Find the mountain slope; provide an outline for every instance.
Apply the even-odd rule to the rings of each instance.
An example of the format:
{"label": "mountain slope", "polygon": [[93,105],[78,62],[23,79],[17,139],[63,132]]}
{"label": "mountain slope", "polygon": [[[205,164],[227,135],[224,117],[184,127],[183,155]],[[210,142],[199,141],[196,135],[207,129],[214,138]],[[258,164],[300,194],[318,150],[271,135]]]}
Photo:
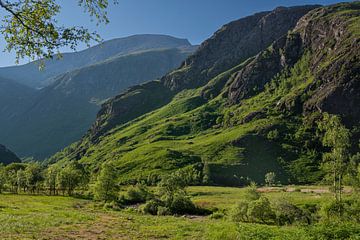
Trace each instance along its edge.
{"label": "mountain slope", "polygon": [[[220,185],[241,185],[253,180],[263,184],[266,172],[275,171],[281,183],[313,183],[320,180],[323,173],[319,167],[324,149],[321,144],[321,134],[318,130],[316,122],[324,112],[339,115],[352,133],[352,151],[359,151],[360,122],[359,111],[360,101],[359,94],[360,18],[360,2],[340,4],[314,9],[300,19],[290,31],[276,40],[264,50],[233,67],[208,80],[204,86],[179,92],[174,98],[164,96],[172,101],[162,107],[125,122],[97,135],[96,131],[49,159],[49,163],[77,160],[87,166],[90,171],[96,169],[104,161],[112,161],[118,166],[120,183],[133,183],[140,180],[152,184],[159,180],[162,175],[180,168],[192,166],[200,170],[206,183]],[[111,109],[108,102],[99,113],[98,120],[105,114],[114,114],[113,111],[123,111],[113,105]],[[153,82],[149,87],[161,92],[161,82]],[[142,93],[144,85],[133,88],[133,92]],[[130,100],[126,96],[130,91],[114,99]]]}
{"label": "mountain slope", "polygon": [[[112,114],[100,114],[91,132],[96,133],[93,139],[117,125],[125,122],[153,110],[166,104],[180,91],[184,89],[200,87],[206,83],[210,79],[242,62],[268,47],[271,43],[285,34],[289,30],[294,27],[299,18],[317,6],[303,6],[287,8],[281,7],[269,12],[263,12],[229,23],[202,44],[197,52],[186,60],[180,68],[166,75],[159,82],[135,87],[134,92],[130,90],[126,93],[119,96],[105,104],[103,112]],[[165,95],[160,102],[157,89],[162,89]],[[148,99],[143,103],[142,99]]]}
{"label": "mountain slope", "polygon": [[79,52],[73,53],[64,53],[62,58],[59,60],[55,58],[52,60],[47,60],[44,62],[46,67],[43,71],[39,71],[39,62],[31,62],[31,63],[19,66],[7,67],[0,68],[0,76],[6,78],[10,79],[31,87],[38,88],[44,87],[55,81],[54,77],[63,73],[87,66],[95,64],[112,58],[121,56],[136,52],[165,48],[191,47],[191,44],[185,39],[180,39],[164,35],[154,35],[148,34],[146,35],[136,35],[124,38],[120,38],[107,41],[95,46]]}
{"label": "mountain slope", "polygon": [[4,146],[0,144],[0,164],[8,164],[16,162],[20,162],[20,160],[14,153],[9,150]]}
{"label": "mountain slope", "polygon": [[15,119],[22,113],[24,112],[32,98],[35,96],[36,92],[35,90],[28,87],[15,82],[11,80],[0,78],[0,135],[2,135],[1,132],[8,128],[8,124]]}
{"label": "mountain slope", "polygon": [[[100,103],[106,99],[115,95],[124,90],[129,86],[156,79],[176,67],[191,53],[191,49],[185,51],[182,49],[158,49],[160,50],[145,51],[117,57],[91,66],[72,71],[56,77],[54,83],[38,91],[32,100],[27,99],[28,103],[25,111],[20,112],[14,116],[7,117],[7,128],[1,128],[0,137],[4,142],[8,146],[15,150],[20,156],[32,156],[41,159],[46,157],[65,147],[72,142],[77,141],[86,131],[91,125],[95,118],[96,114],[100,108]],[[12,104],[10,102],[7,106],[11,108]]]}

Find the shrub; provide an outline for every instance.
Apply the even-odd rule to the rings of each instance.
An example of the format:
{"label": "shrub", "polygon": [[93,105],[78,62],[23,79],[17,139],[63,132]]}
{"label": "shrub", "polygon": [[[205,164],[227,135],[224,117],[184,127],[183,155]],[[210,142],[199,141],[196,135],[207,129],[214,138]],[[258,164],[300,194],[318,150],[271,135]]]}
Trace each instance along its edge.
{"label": "shrub", "polygon": [[103,207],[105,209],[109,210],[113,210],[120,211],[123,207],[118,202],[114,201],[106,203],[105,203]]}
{"label": "shrub", "polygon": [[257,188],[256,183],[252,182],[251,182],[249,186],[245,189],[245,199],[249,201],[257,200],[259,199],[261,195],[260,194],[257,190]]}
{"label": "shrub", "polygon": [[278,225],[292,224],[296,222],[310,224],[310,216],[309,216],[301,209],[293,204],[290,203],[284,200],[279,200],[275,205],[274,211],[276,216],[276,220]]}
{"label": "shrub", "polygon": [[154,199],[149,201],[143,205],[141,211],[146,214],[157,215],[159,207],[163,207],[164,205],[161,201]]}
{"label": "shrub", "polygon": [[211,220],[212,219],[222,219],[224,217],[224,213],[220,212],[216,212],[210,215]]}
{"label": "shrub", "polygon": [[248,212],[249,202],[247,201],[241,201],[236,205],[232,211],[231,216],[232,220],[236,222],[246,222],[248,221],[247,210]]}
{"label": "shrub", "polygon": [[340,221],[328,221],[330,222],[325,222],[321,224],[318,224],[308,230],[308,235],[311,236],[311,239],[331,240],[358,239],[359,239],[360,233],[360,229],[358,225],[350,222]]}
{"label": "shrub", "polygon": [[171,212],[169,208],[161,206],[158,206],[157,213],[158,216],[162,216],[171,215]]}
{"label": "shrub", "polygon": [[279,132],[276,128],[275,130],[269,131],[267,135],[268,140],[273,141],[277,140],[278,138],[279,140]]}
{"label": "shrub", "polygon": [[171,203],[169,206],[170,211],[174,214],[192,214],[196,213],[196,208],[194,204],[190,199],[189,197],[184,194],[180,193],[177,193],[173,198]]}
{"label": "shrub", "polygon": [[341,218],[343,215],[345,208],[345,204],[342,202],[336,200],[332,200],[332,201],[327,202],[322,206],[321,211],[321,215],[323,220],[327,220]]}
{"label": "shrub", "polygon": [[152,197],[151,194],[146,187],[146,186],[138,184],[139,185],[133,186],[131,186],[127,191],[125,196],[122,196],[123,199],[121,200],[126,204],[131,204],[144,203]]}
{"label": "shrub", "polygon": [[248,217],[254,222],[259,222],[266,223],[270,221],[275,220],[275,214],[272,210],[271,207],[270,202],[266,197],[262,196],[257,200],[253,201],[249,203],[247,214]]}
{"label": "shrub", "polygon": [[266,173],[265,177],[265,181],[268,186],[273,186],[275,183],[276,178],[276,174],[273,172],[268,172],[270,173]]}

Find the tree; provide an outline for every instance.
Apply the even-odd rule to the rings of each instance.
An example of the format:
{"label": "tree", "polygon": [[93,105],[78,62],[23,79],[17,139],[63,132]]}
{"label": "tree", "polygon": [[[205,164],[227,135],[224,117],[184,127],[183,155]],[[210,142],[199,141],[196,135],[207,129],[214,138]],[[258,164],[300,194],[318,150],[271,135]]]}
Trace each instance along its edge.
{"label": "tree", "polygon": [[49,191],[50,196],[51,194],[56,195],[57,179],[59,172],[60,171],[58,166],[56,165],[50,165],[45,171],[44,175],[45,181],[45,185],[48,189]]}
{"label": "tree", "polygon": [[251,182],[249,186],[245,189],[245,194],[244,198],[248,201],[258,200],[259,199],[261,195],[260,194],[257,190],[257,186],[255,182]]}
{"label": "tree", "polygon": [[343,181],[343,177],[347,169],[347,165],[349,162],[350,133],[351,132],[341,123],[341,119],[337,116],[325,113],[322,120],[318,123],[320,131],[324,132],[322,142],[323,146],[328,148],[330,150],[323,154],[323,160],[322,167],[326,175],[325,174],[326,179],[332,179],[333,185],[332,189],[336,200],[340,202],[342,197]]}
{"label": "tree", "polygon": [[17,185],[19,190],[23,190],[25,192],[27,188],[27,182],[26,175],[24,170],[19,170],[17,173]]}
{"label": "tree", "polygon": [[[32,59],[52,58],[55,53],[59,54],[60,47],[69,47],[75,50],[80,41],[89,44],[92,40],[99,41],[101,37],[95,32],[91,33],[86,29],[82,27],[66,27],[59,25],[55,17],[60,13],[61,7],[56,0],[0,0],[0,6],[8,15],[5,16],[0,27],[0,31],[7,43],[6,51],[16,51],[17,63],[20,58],[27,56]],[[98,24],[103,23],[108,23],[106,8],[108,8],[108,0],[76,0],[79,6],[81,7],[89,14],[91,18],[96,20]],[[118,2],[114,0],[114,4]]]}
{"label": "tree", "polygon": [[41,182],[43,179],[42,173],[42,169],[39,163],[31,163],[26,167],[25,172],[26,182],[27,186],[32,193],[36,192],[35,191],[35,190],[39,190],[39,186]]}
{"label": "tree", "polygon": [[276,174],[273,172],[268,172],[270,173],[266,173],[265,177],[265,181],[268,186],[273,186],[275,184],[276,178]]}
{"label": "tree", "polygon": [[64,196],[65,192],[66,190],[68,194],[68,195],[72,195],[75,189],[81,182],[82,173],[80,169],[76,166],[76,164],[72,162],[67,165],[62,169],[61,169],[57,175],[57,182],[58,186],[62,191]]}
{"label": "tree", "polygon": [[2,193],[5,187],[6,179],[6,175],[5,168],[1,163],[0,165],[0,193]]}
{"label": "tree", "polygon": [[112,200],[116,199],[118,188],[116,183],[117,173],[115,168],[112,163],[111,163],[106,162],[102,164],[101,170],[94,187],[94,191],[95,199],[107,202],[111,200]]}

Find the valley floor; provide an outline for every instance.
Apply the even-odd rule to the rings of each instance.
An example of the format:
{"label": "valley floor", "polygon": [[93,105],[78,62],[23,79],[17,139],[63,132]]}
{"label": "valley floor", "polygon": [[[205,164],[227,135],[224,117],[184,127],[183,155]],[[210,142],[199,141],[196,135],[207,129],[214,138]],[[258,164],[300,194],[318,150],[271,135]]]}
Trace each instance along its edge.
{"label": "valley floor", "polygon": [[[119,211],[109,211],[101,208],[91,201],[67,197],[15,195],[1,194],[0,199],[0,239],[55,239],[59,240],[74,239],[223,239],[273,239],[262,237],[266,235],[253,235],[255,232],[261,234],[271,231],[276,233],[277,239],[304,239],[295,237],[303,235],[300,227],[281,227],[251,224],[236,224],[226,218],[220,219],[213,219],[209,217],[193,216],[181,216],[177,217],[167,216],[154,216],[138,214],[134,207]],[[209,208],[216,208],[230,211],[231,207],[242,198],[245,189],[235,188],[213,187],[190,187],[188,191],[197,205]],[[266,188],[261,190],[271,199],[286,198],[297,204],[320,203],[332,197],[325,188],[317,187],[289,187],[285,188]]]}

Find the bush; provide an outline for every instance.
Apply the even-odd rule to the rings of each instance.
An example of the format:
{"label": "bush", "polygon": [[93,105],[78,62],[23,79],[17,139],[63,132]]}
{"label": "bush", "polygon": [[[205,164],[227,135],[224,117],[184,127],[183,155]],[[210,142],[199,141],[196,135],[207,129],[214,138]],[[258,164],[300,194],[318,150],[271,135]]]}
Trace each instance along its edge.
{"label": "bush", "polygon": [[110,202],[104,204],[103,208],[108,210],[112,210],[119,211],[123,208],[122,205],[115,201],[111,201],[113,202],[108,203]]}
{"label": "bush", "polygon": [[321,215],[323,220],[337,219],[342,217],[344,213],[345,208],[345,204],[342,202],[336,200],[332,200],[332,201],[327,202],[322,206],[321,211]]}
{"label": "bush", "polygon": [[276,220],[278,225],[283,225],[292,224],[296,222],[307,224],[311,224],[310,216],[307,214],[300,208],[284,200],[279,200],[275,205],[274,211],[276,216]]}
{"label": "bush", "polygon": [[236,205],[232,211],[231,216],[232,220],[236,222],[246,222],[248,221],[247,210],[248,212],[249,202],[247,201],[241,201]]}
{"label": "bush", "polygon": [[171,212],[169,208],[161,206],[158,206],[157,214],[158,216],[162,216],[171,215]]}
{"label": "bush", "polygon": [[308,235],[312,237],[309,239],[334,240],[354,239],[359,239],[360,233],[360,229],[358,225],[350,222],[338,221],[330,221],[332,222],[327,222],[320,224],[318,224],[313,227],[309,228],[308,233]]}
{"label": "bush", "polygon": [[252,182],[245,190],[245,199],[249,201],[257,200],[259,199],[261,195],[260,194],[257,190],[257,188],[256,183]]}
{"label": "bush", "polygon": [[157,215],[159,207],[163,207],[164,205],[161,201],[154,199],[147,202],[147,203],[143,205],[141,211],[146,214]]}
{"label": "bush", "polygon": [[122,201],[126,204],[133,204],[144,203],[148,200],[152,198],[152,195],[145,186],[141,185],[137,185],[135,186],[131,186],[127,191],[125,196],[122,196]]}
{"label": "bush", "polygon": [[210,215],[211,220],[212,219],[222,219],[224,217],[224,213],[220,212],[216,212]]}
{"label": "bush", "polygon": [[178,194],[175,194],[170,205],[169,206],[170,211],[174,214],[192,214],[196,213],[196,208],[194,204],[189,197],[184,194],[180,193],[176,193]]}
{"label": "bush", "polygon": [[267,222],[275,220],[275,214],[271,208],[270,202],[266,197],[262,196],[257,200],[253,201],[249,203],[247,214],[248,218],[252,220],[254,222],[258,222],[267,223]]}

